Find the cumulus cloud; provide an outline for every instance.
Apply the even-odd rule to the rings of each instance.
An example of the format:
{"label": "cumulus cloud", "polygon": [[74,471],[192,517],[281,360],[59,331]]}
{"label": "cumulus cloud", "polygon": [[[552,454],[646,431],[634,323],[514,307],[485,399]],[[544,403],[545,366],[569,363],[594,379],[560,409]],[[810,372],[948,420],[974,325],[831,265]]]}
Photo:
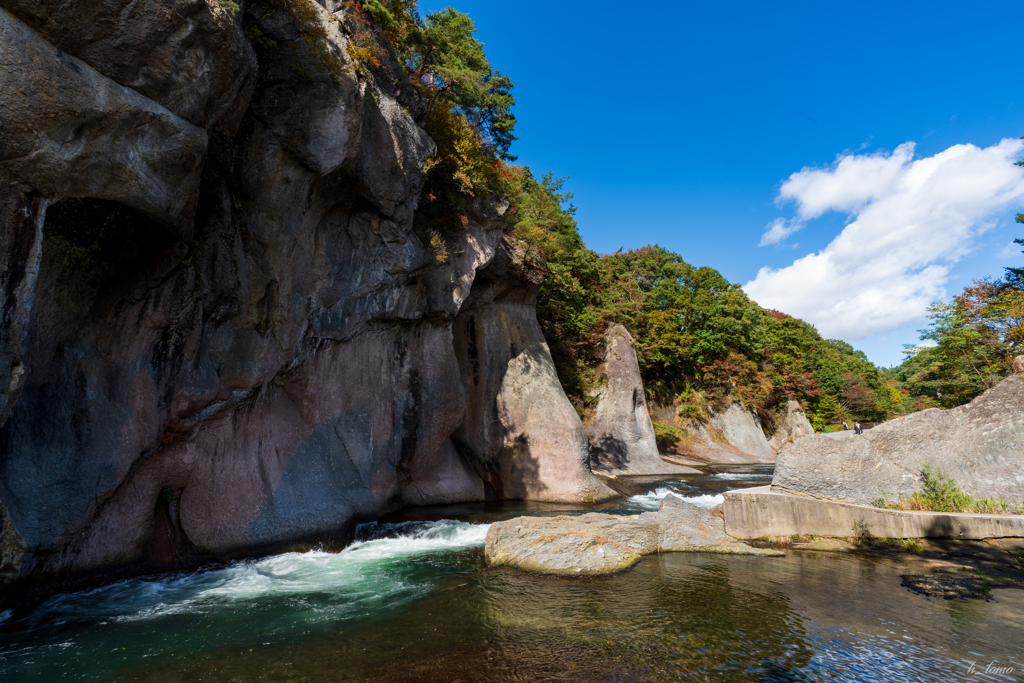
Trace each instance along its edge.
{"label": "cumulus cloud", "polygon": [[784,269],[763,268],[743,289],[763,307],[778,309],[814,323],[825,337],[853,340],[884,333],[924,316],[928,303],[943,297],[951,266],[970,251],[975,237],[991,227],[1012,208],[1024,204],[1024,169],[1013,164],[1024,153],[1024,140],[1008,139],[984,149],[971,145],[957,145],[928,158],[914,159],[914,143],[905,143],[889,154],[843,155],[829,168],[806,168],[790,176],[780,188],[778,202],[796,205],[796,217],[772,221],[762,238],[761,245],[776,244],[830,210],[848,214],[850,221],[825,249],[802,257]]}

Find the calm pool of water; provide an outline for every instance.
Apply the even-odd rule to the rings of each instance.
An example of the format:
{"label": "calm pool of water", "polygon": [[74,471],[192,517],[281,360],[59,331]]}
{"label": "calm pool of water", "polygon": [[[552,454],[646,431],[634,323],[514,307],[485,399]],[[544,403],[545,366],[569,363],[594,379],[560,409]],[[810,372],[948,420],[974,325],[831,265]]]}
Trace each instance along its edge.
{"label": "calm pool of water", "polygon": [[[629,573],[598,579],[561,579],[485,568],[481,548],[489,522],[521,514],[579,513],[592,509],[575,506],[504,504],[418,509],[361,529],[361,540],[341,553],[292,553],[183,575],[123,582],[87,592],[57,596],[30,613],[0,621],[0,681],[146,681],[150,682],[265,681],[1024,681],[1024,591],[995,590],[993,602],[933,600],[900,587],[900,565],[833,554],[794,552],[783,558],[674,554],[647,557]],[[698,504],[714,506],[723,490],[764,483],[770,468],[719,468],[718,472],[671,481],[637,478],[621,484],[627,497],[602,509],[631,514],[656,507],[659,498],[672,489]]]}

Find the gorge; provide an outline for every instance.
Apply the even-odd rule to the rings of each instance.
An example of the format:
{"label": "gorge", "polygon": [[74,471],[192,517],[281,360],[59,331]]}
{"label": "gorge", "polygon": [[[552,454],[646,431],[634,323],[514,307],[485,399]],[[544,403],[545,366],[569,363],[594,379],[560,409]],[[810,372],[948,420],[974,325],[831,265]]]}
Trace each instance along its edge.
{"label": "gorge", "polygon": [[[814,435],[856,410],[880,423],[896,414],[900,395],[863,353],[784,313],[762,308],[716,271],[654,245],[600,255],[585,247],[560,180],[512,164],[511,82],[487,62],[468,17],[450,8],[423,17],[406,0],[98,0],[94,2],[0,0],[0,678],[51,680],[254,680],[265,677],[354,680],[696,680],[720,665],[726,679],[801,671],[824,677],[834,660],[890,662],[914,654],[919,677],[954,677],[973,651],[994,659],[1013,646],[1021,593],[998,584],[999,605],[964,608],[977,628],[962,638],[961,615],[905,592],[896,567],[849,555],[822,561],[770,539],[728,538],[721,508],[727,492],[771,484],[797,496],[839,487],[850,501],[878,453],[911,452],[910,466],[876,475],[894,496],[920,488],[916,469],[930,457],[904,426],[884,425],[857,444]],[[952,423],[972,440],[999,439],[956,472],[978,497],[992,490],[1018,504],[1020,377],[1009,379],[972,408],[914,414],[901,422],[956,450]],[[593,578],[573,581],[573,538],[599,537]],[[555,535],[559,579],[515,570],[538,568],[533,547]],[[835,615],[835,593],[878,606],[872,617]],[[909,645],[875,617],[906,631],[919,621],[933,629]],[[519,554],[494,561],[499,535]],[[981,477],[974,471],[999,456],[1010,463]],[[822,452],[833,456],[827,477],[819,476]]]}

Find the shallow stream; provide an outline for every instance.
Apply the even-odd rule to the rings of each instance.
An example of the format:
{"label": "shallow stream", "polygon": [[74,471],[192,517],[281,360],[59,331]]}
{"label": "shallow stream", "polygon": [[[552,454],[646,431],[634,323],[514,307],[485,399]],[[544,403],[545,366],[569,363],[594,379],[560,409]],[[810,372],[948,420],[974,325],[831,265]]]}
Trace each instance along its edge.
{"label": "shallow stream", "polygon": [[[901,588],[899,564],[838,554],[794,551],[781,558],[675,553],[645,558],[629,573],[598,579],[550,578],[483,566],[482,547],[489,522],[522,514],[574,514],[595,510],[578,506],[507,503],[415,509],[360,529],[360,540],[340,553],[292,553],[185,574],[116,583],[96,590],[57,596],[25,615],[0,614],[0,681],[146,681],[151,682],[256,681],[1024,681],[1024,591],[995,589],[993,602],[931,600]],[[598,509],[625,515],[655,509],[669,490],[707,508],[719,503],[724,490],[768,483],[771,468],[730,467],[670,481],[635,477],[619,484],[628,496]]]}

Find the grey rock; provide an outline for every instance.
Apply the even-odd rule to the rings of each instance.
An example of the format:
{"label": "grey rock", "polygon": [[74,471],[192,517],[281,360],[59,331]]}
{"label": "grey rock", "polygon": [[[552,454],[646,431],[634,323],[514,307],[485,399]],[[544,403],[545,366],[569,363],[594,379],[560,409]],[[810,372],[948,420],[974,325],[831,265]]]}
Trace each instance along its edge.
{"label": "grey rock", "polygon": [[241,16],[216,0],[91,0],[87,2],[68,2],[64,0],[1,0],[0,5],[35,29],[43,38],[64,53],[72,55],[115,82],[138,93],[197,126],[208,129],[234,110],[244,111],[257,72],[256,57],[241,29]]}
{"label": "grey rock", "polygon": [[[7,577],[42,580],[157,571],[344,537],[354,523],[408,504],[435,504],[493,497],[583,501],[613,496],[590,472],[586,433],[559,384],[536,320],[535,296],[547,271],[534,248],[501,238],[502,202],[482,198],[465,228],[450,237],[453,258],[439,265],[414,227],[425,165],[435,146],[405,111],[406,92],[395,85],[402,68],[389,57],[372,73],[350,78],[345,30],[313,6],[329,52],[341,60],[337,79],[294,60],[295,23],[252,2],[246,10],[278,46],[259,50],[260,72],[247,109],[246,84],[219,119],[208,151],[206,131],[59,50],[5,11],[0,134],[0,255],[5,286],[0,334],[0,489],[2,570]],[[154,56],[177,48],[125,12],[124,43],[146,34]],[[167,82],[152,93],[185,91],[190,70],[183,65],[180,82]],[[201,117],[205,126],[222,108],[209,100]],[[69,83],[59,99],[52,97],[54,78]],[[85,32],[78,53],[102,37]],[[194,200],[204,152],[201,201]]]}
{"label": "grey rock", "polygon": [[771,556],[780,556],[785,554],[776,550],[754,548],[736,540],[726,534],[724,519],[712,510],[707,510],[691,504],[672,493],[663,498],[657,516],[659,528],[659,547],[661,551],[703,552]]}
{"label": "grey rock", "polygon": [[672,551],[781,556],[779,551],[754,548],[725,535],[724,520],[712,512],[692,505],[671,494],[662,501],[660,512],[629,516],[590,513],[577,517],[521,517],[492,524],[485,540],[485,559],[491,566],[509,566],[538,573],[571,576],[592,576],[621,572],[635,565],[643,555]]}
{"label": "grey rock", "polygon": [[920,490],[923,483],[922,468],[927,464],[956,481],[964,491],[974,496],[1001,499],[1013,504],[1024,502],[1024,377],[1014,375],[966,405],[949,410],[930,409],[885,422],[862,435],[836,440],[820,435],[803,438],[780,452],[771,490],[868,505],[882,497],[894,500]]}
{"label": "grey rock", "polygon": [[594,576],[621,572],[635,565],[644,556],[658,551],[658,524],[654,518],[637,516],[628,517],[590,513],[576,517],[522,517],[492,524],[487,533],[485,544],[485,559],[491,566],[509,566],[539,573],[570,576]]}
{"label": "grey rock", "polygon": [[561,501],[594,501],[613,497],[617,494],[598,480],[590,469],[588,438],[581,421],[562,389],[549,351],[536,318],[535,298],[545,275],[543,259],[534,247],[504,238],[492,262],[478,275],[472,291],[454,322],[453,336],[467,402],[467,417],[452,438],[469,454],[498,498]]}
{"label": "grey rock", "polygon": [[804,436],[814,434],[813,428],[799,402],[794,400],[789,400],[787,404],[786,413],[778,422],[775,433],[769,441],[769,446],[776,452],[786,445]]}
{"label": "grey rock", "polygon": [[81,61],[59,51],[9,12],[0,8],[0,166],[19,192],[31,191],[52,197],[89,197],[117,201],[137,209],[170,226],[179,226],[188,239],[191,235],[189,210],[195,201],[207,139],[206,132],[132,90],[119,85]]}
{"label": "grey rock", "polygon": [[775,458],[775,453],[768,443],[756,414],[739,403],[731,403],[724,411],[716,413],[711,416],[711,426],[721,430],[730,445],[752,457],[755,462],[772,462]]}
{"label": "grey rock", "polygon": [[652,474],[695,473],[693,469],[670,464],[662,460],[658,448],[632,337],[623,325],[613,325],[606,335],[605,360],[598,370],[605,382],[598,395],[598,406],[595,415],[587,427],[594,447],[592,461],[594,469],[616,474]]}

